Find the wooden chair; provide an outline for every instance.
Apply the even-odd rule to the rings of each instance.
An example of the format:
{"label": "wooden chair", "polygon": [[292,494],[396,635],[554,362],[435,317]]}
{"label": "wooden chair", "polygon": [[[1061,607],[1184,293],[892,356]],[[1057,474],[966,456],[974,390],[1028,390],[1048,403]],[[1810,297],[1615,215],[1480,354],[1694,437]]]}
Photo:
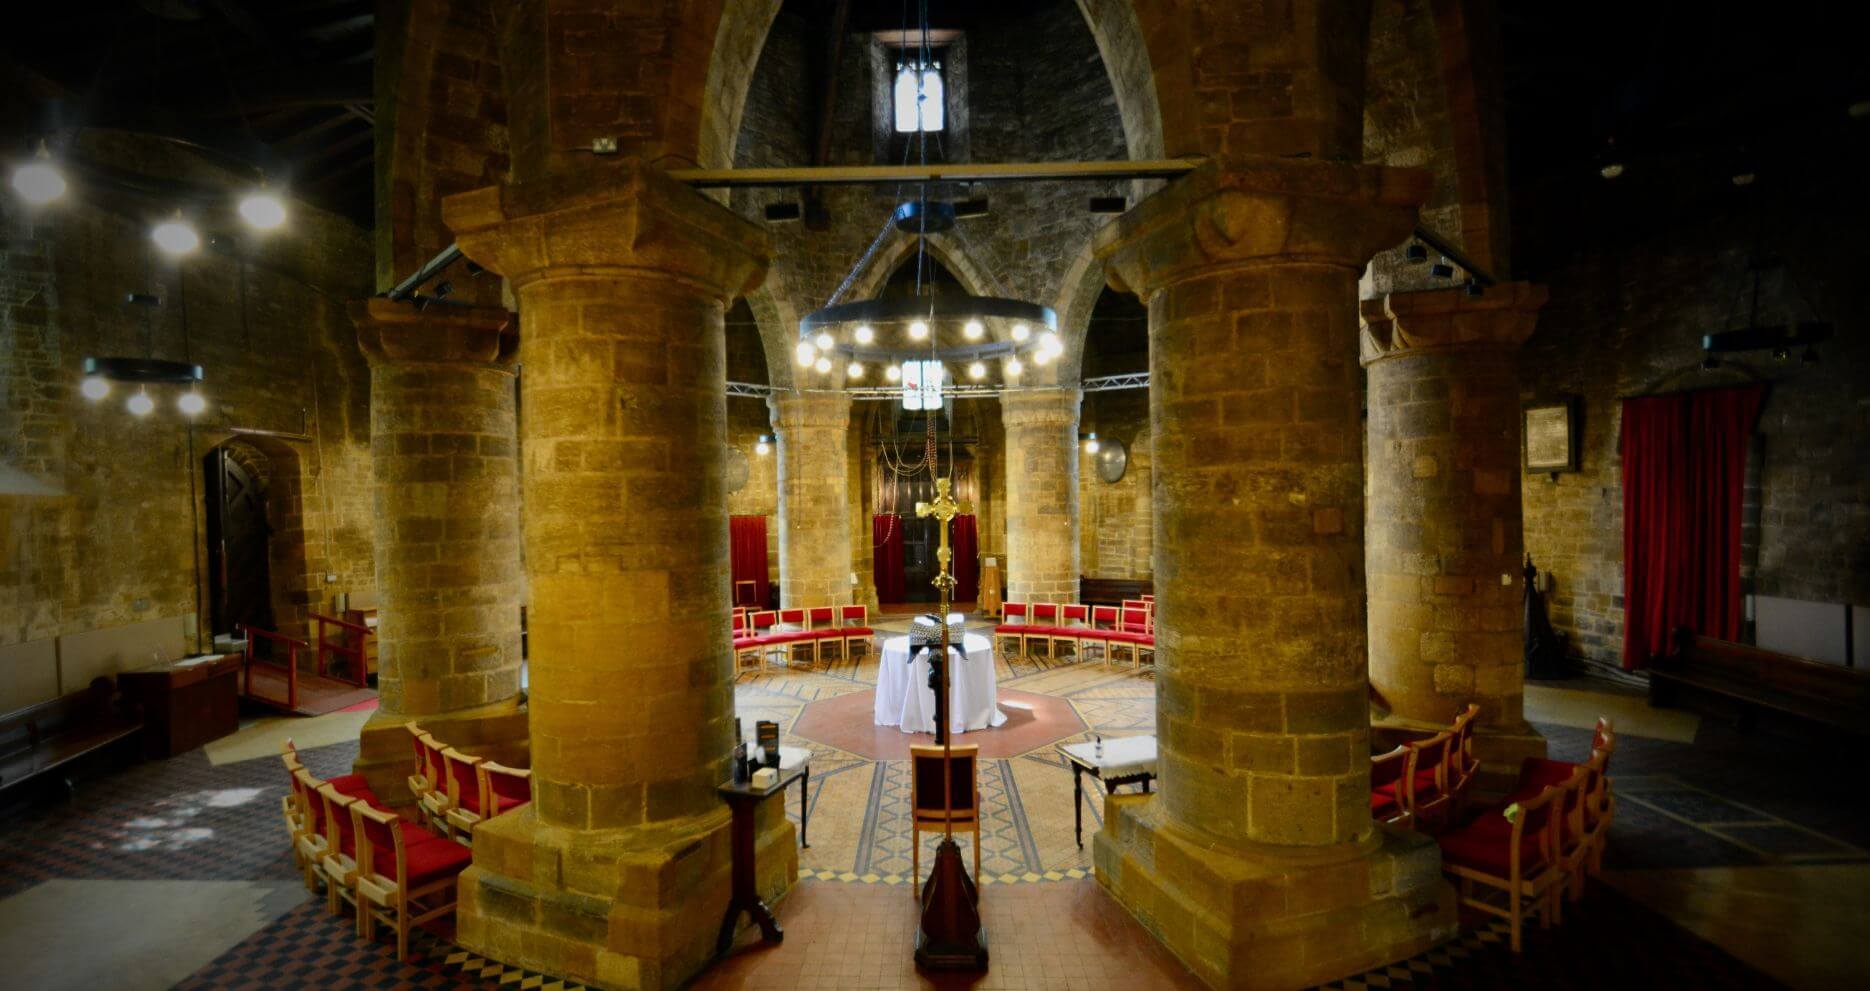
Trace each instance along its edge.
{"label": "wooden chair", "polygon": [[978,744],[951,746],[952,758],[948,769],[953,808],[951,815],[943,808],[943,747],[929,745],[912,745],[912,869],[915,880],[909,887],[919,897],[922,877],[919,870],[920,835],[925,832],[946,832],[951,825],[953,832],[972,832],[974,844],[974,878],[980,879],[980,807],[977,777]]}
{"label": "wooden chair", "polygon": [[458,833],[463,842],[470,840],[474,828],[484,818],[477,768],[484,759],[462,753],[450,747],[442,749],[443,779],[446,784],[450,806],[444,815],[443,834],[452,839]]}
{"label": "wooden chair", "polygon": [[363,803],[339,793],[327,783],[319,786],[316,790],[322,801],[324,825],[327,831],[325,848],[318,862],[318,870],[326,885],[328,914],[341,915],[345,904],[356,906],[356,845],[354,820],[351,814],[352,805]]}
{"label": "wooden chair", "polygon": [[290,837],[295,864],[307,889],[315,893],[317,889],[316,861],[322,854],[323,837],[321,829],[321,819],[315,812],[315,808],[323,803],[316,798],[316,779],[300,765],[295,757],[288,755],[285,760],[289,781],[288,793],[282,801],[282,809]]}
{"label": "wooden chair", "polygon": [[1027,645],[1034,641],[1042,641],[1046,646],[1046,656],[1048,660],[1054,656],[1052,647],[1059,620],[1059,605],[1051,603],[1031,603],[1028,610],[1030,622],[1034,629],[1022,636],[1022,652],[1026,651]]}
{"label": "wooden chair", "polygon": [[1413,811],[1407,804],[1408,795],[1405,783],[1413,768],[1413,750],[1406,746],[1399,746],[1390,752],[1371,757],[1371,815],[1379,821],[1409,827],[1413,821]]}
{"label": "wooden chair", "polygon": [[489,760],[483,760],[476,767],[481,805],[485,818],[491,818],[529,803],[531,799],[530,790],[530,770],[506,767]]}
{"label": "wooden chair", "polygon": [[1023,654],[1025,627],[1028,623],[1029,617],[1028,604],[1020,602],[1008,602],[1003,604],[1002,618],[1003,622],[996,627],[994,634],[994,645],[996,652],[1001,651],[1003,642],[1015,644],[1019,652]]}
{"label": "wooden chair", "polygon": [[[1545,789],[1530,801],[1509,805],[1503,811],[1486,813],[1468,825],[1439,837],[1445,872],[1455,877],[1461,904],[1509,920],[1511,950],[1517,954],[1521,950],[1523,919],[1528,912],[1536,913],[1544,926],[1553,919],[1555,891],[1565,880],[1558,834],[1567,794],[1579,788],[1583,772],[1579,770],[1564,784]],[[1505,896],[1501,906],[1474,892],[1476,885]]]}
{"label": "wooden chair", "polygon": [[1153,632],[1150,627],[1147,610],[1136,606],[1127,606],[1120,611],[1119,629],[1110,635],[1110,648],[1113,654],[1119,650],[1127,650],[1130,655],[1133,669],[1140,670],[1143,652],[1147,650],[1153,655]]}
{"label": "wooden chair", "polygon": [[1600,750],[1581,769],[1582,775],[1565,806],[1559,833],[1559,849],[1565,876],[1562,899],[1554,895],[1554,923],[1562,920],[1562,904],[1563,900],[1578,901],[1583,895],[1594,843],[1600,841],[1607,823],[1603,821],[1594,805],[1607,778],[1603,772],[1609,756]]}
{"label": "wooden chair", "polygon": [[837,611],[835,607],[821,606],[806,609],[808,629],[814,634],[811,640],[814,665],[822,664],[822,649],[829,643],[838,644],[841,653],[843,649],[843,639],[837,624]]}
{"label": "wooden chair", "polygon": [[733,603],[738,606],[750,606],[755,607],[759,606],[757,585],[756,580],[734,580],[734,590]]}
{"label": "wooden chair", "polygon": [[428,765],[428,751],[422,738],[428,734],[414,721],[403,724],[410,737],[414,761],[412,772],[407,777],[406,782],[412,795],[419,802],[436,787],[436,780]]}
{"label": "wooden chair", "polygon": [[1448,778],[1449,753],[1454,741],[1452,732],[1444,731],[1426,739],[1407,742],[1405,746],[1412,751],[1411,766],[1404,780],[1407,807],[1416,821],[1427,826],[1438,826],[1449,822],[1453,809],[1453,795],[1450,790]]}
{"label": "wooden chair", "polygon": [[853,656],[853,647],[862,646],[866,655],[872,653],[875,633],[868,623],[867,605],[855,604],[840,607],[838,623],[842,635],[844,656],[848,659]]}
{"label": "wooden chair", "polygon": [[1454,805],[1454,817],[1458,820],[1480,768],[1480,763],[1473,755],[1473,736],[1476,719],[1480,711],[1478,704],[1470,703],[1461,714],[1457,715],[1451,729],[1454,740],[1448,751],[1448,771],[1447,778]]}
{"label": "wooden chair", "polygon": [[442,755],[446,747],[425,730],[418,738],[425,755],[423,764],[426,776],[431,786],[428,792],[418,797],[419,807],[424,818],[436,832],[445,833],[447,829],[446,815],[455,805],[448,788],[445,764]]}
{"label": "wooden chair", "polygon": [[1112,648],[1109,634],[1119,627],[1120,613],[1117,606],[1091,606],[1089,623],[1086,629],[1079,632],[1079,651],[1081,656],[1094,646],[1100,649],[1099,662],[1108,665],[1112,659]]}
{"label": "wooden chair", "polygon": [[754,634],[750,613],[737,609],[733,615],[732,630],[732,640],[735,662],[735,674],[756,669],[763,673],[766,667],[765,656],[766,645]]}
{"label": "wooden chair", "polygon": [[795,628],[782,635],[781,648],[786,656],[787,666],[791,667],[795,660],[803,660],[803,650],[809,649],[815,660],[817,651],[816,642],[810,631],[808,610],[804,608],[787,608],[778,610],[778,624]]}
{"label": "wooden chair", "polygon": [[1048,655],[1055,655],[1057,647],[1061,643],[1070,645],[1074,655],[1074,660],[1078,659],[1079,645],[1079,634],[1089,623],[1089,606],[1082,604],[1061,604],[1058,613],[1058,625],[1049,637]]}
{"label": "wooden chair", "polygon": [[361,839],[354,869],[354,902],[357,907],[357,932],[363,939],[372,940],[377,922],[393,928],[397,935],[397,959],[406,961],[410,928],[454,911],[457,876],[472,862],[471,849],[434,837],[413,840],[401,826],[405,825],[395,814],[358,803],[350,808],[354,831]]}

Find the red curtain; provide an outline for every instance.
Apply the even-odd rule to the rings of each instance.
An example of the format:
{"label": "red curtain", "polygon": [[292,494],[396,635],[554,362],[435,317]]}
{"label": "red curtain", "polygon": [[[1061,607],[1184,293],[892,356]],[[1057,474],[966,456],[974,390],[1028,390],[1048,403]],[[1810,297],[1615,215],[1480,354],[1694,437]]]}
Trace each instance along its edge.
{"label": "red curtain", "polygon": [[873,577],[880,603],[899,603],[905,601],[904,537],[901,517],[891,514],[873,515]]}
{"label": "red curtain", "polygon": [[1639,668],[1669,649],[1669,636],[1684,625],[1701,634],[1734,641],[1740,629],[1741,501],[1748,447],[1765,394],[1762,386],[1751,386],[1625,399],[1620,443],[1624,516],[1625,669]]}
{"label": "red curtain", "polygon": [[771,594],[768,571],[767,521],[765,516],[730,516],[731,569],[731,582],[750,581],[755,583],[755,604],[762,609],[771,608]]}
{"label": "red curtain", "polygon": [[956,515],[952,522],[953,570],[956,581],[954,602],[973,602],[977,600],[979,571],[977,527],[977,517],[971,514]]}

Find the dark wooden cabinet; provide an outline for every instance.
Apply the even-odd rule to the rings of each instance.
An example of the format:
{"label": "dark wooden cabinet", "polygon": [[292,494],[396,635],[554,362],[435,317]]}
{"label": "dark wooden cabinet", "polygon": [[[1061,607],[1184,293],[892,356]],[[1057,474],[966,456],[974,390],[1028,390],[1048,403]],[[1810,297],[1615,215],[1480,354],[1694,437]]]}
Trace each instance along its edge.
{"label": "dark wooden cabinet", "polygon": [[141,708],[144,723],[143,744],[146,756],[164,758],[177,755],[233,733],[238,729],[238,696],[241,655],[229,654],[194,663],[170,662],[118,674],[119,688],[127,701]]}

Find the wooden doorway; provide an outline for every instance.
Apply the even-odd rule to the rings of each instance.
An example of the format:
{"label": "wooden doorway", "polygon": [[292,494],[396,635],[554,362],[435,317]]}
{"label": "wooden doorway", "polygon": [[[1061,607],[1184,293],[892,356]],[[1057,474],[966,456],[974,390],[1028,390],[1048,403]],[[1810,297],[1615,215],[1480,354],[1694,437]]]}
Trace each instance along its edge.
{"label": "wooden doorway", "polygon": [[266,630],[274,629],[269,568],[271,529],[267,519],[265,482],[256,472],[236,459],[226,446],[210,451],[203,461],[210,623],[214,635],[233,634],[238,623]]}

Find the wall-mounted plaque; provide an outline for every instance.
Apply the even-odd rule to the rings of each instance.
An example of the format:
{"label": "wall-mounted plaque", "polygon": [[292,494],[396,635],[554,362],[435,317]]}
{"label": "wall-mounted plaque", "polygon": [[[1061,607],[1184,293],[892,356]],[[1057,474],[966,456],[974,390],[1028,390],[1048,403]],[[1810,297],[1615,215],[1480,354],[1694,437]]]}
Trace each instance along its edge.
{"label": "wall-mounted plaque", "polygon": [[1528,406],[1523,411],[1523,427],[1525,470],[1529,473],[1566,472],[1577,471],[1579,467],[1577,428],[1577,399],[1569,398],[1558,402]]}
{"label": "wall-mounted plaque", "polygon": [[1096,470],[1100,479],[1108,484],[1114,484],[1123,478],[1128,462],[1128,454],[1124,445],[1113,437],[1101,443],[1099,452],[1095,457]]}

